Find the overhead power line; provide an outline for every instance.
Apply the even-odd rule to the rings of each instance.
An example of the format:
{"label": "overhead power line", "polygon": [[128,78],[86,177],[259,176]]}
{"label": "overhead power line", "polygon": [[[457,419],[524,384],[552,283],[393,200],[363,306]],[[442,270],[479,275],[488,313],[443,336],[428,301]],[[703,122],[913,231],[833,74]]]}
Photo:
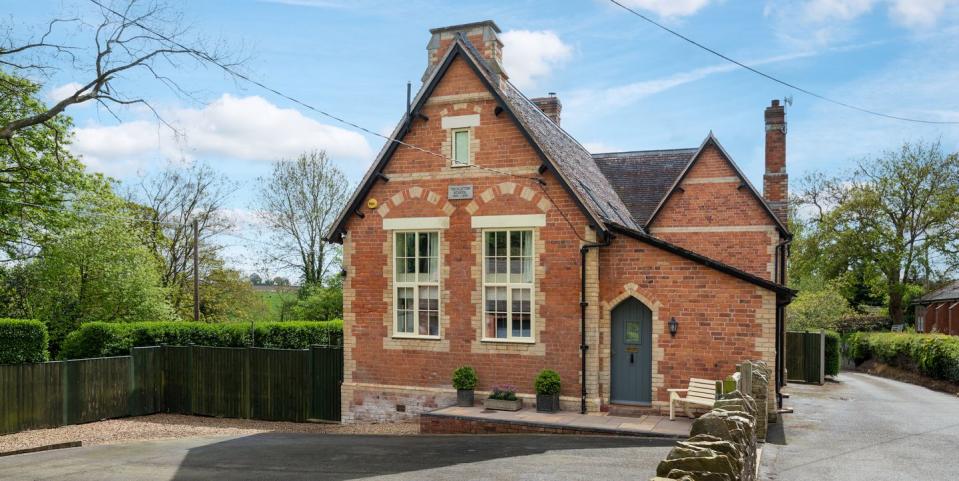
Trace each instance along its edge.
{"label": "overhead power line", "polygon": [[[192,48],[153,29],[136,20],[128,17],[122,13],[105,5],[98,0],[89,0],[94,4],[129,23],[137,26],[176,47],[189,53],[199,60],[214,65],[229,74],[309,110],[335,121],[366,133],[415,150],[430,155],[452,162],[450,158],[444,154],[411,144],[390,136],[384,135],[311,105],[254,79],[230,66],[224,64],[202,51]],[[543,179],[537,177],[525,176],[473,164],[467,164],[471,167],[492,172],[503,175],[532,181],[539,185],[543,192],[558,209],[559,207],[547,192]],[[575,227],[564,212],[560,211],[576,235],[582,239]]]}
{"label": "overhead power line", "polygon": [[868,114],[889,119],[926,124],[951,125],[959,125],[959,121],[942,121],[911,118],[887,114],[854,105],[827,97],[778,78],[736,60],[716,50],[686,36],[621,3],[617,0],[609,0],[614,4],[653,25],[693,45],[725,60],[765,78],[772,81],[797,91],[830,103]]}

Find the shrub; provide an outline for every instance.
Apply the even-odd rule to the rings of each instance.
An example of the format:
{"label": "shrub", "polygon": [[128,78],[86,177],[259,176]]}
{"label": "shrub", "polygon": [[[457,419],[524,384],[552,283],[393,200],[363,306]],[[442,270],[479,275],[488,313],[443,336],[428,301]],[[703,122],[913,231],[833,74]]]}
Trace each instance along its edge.
{"label": "shrub", "polygon": [[494,386],[489,398],[499,400],[508,400],[512,401],[517,399],[516,392],[516,387],[512,385],[506,384]]}
{"label": "shrub", "polygon": [[477,378],[475,370],[469,366],[463,366],[456,369],[453,373],[452,381],[454,389],[461,390],[474,390],[477,383]]}
{"label": "shrub", "polygon": [[887,332],[881,333],[871,333],[857,332],[848,337],[849,355],[857,364],[872,359],[891,365],[916,372],[928,377],[959,383],[959,338],[952,336],[936,334],[896,333]]}
{"label": "shrub", "polygon": [[[233,323],[213,324],[198,322],[173,321],[169,322],[148,322],[114,323],[97,322],[85,323],[77,330],[69,334],[64,342],[60,357],[66,359],[127,355],[132,347],[163,345],[197,345],[219,347],[242,347],[250,345],[250,323]],[[320,322],[299,321],[254,323],[253,346],[260,347],[294,349],[305,349],[312,345],[325,344],[338,344],[342,334],[342,320]]]}
{"label": "shrub", "polygon": [[553,370],[549,369],[543,369],[537,376],[534,383],[536,392],[537,394],[548,395],[552,395],[559,394],[561,387],[561,380],[559,374]]}
{"label": "shrub", "polygon": [[825,350],[824,354],[825,370],[825,375],[838,375],[840,369],[841,359],[841,337],[839,333],[832,331],[825,331]]}
{"label": "shrub", "polygon": [[835,329],[840,332],[875,331],[889,331],[893,323],[892,319],[888,315],[864,313],[866,314],[855,313],[841,317],[836,324]]}
{"label": "shrub", "polygon": [[42,322],[35,320],[13,319],[0,319],[0,364],[14,364],[43,362],[48,360],[48,332],[46,327]]}

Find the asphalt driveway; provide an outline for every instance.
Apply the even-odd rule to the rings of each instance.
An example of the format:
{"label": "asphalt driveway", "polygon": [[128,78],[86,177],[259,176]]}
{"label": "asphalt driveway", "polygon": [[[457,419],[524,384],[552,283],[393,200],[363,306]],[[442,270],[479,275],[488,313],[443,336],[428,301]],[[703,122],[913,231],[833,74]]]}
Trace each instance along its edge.
{"label": "asphalt driveway", "polygon": [[828,383],[824,386],[790,385],[788,391],[791,395],[786,404],[795,408],[795,413],[785,415],[784,423],[771,426],[770,438],[764,449],[762,463],[762,479],[779,481],[834,480],[959,480],[959,397],[930,390],[922,387],[859,373],[843,372],[839,375],[840,383]]}
{"label": "asphalt driveway", "polygon": [[509,435],[489,436],[389,436],[268,433],[235,437],[200,437],[75,448],[6,457],[0,457],[0,479],[67,479],[71,480],[168,479],[183,480],[206,479],[278,479],[489,480],[633,480],[651,478],[658,462],[666,455],[674,442],[670,440],[617,437]]}

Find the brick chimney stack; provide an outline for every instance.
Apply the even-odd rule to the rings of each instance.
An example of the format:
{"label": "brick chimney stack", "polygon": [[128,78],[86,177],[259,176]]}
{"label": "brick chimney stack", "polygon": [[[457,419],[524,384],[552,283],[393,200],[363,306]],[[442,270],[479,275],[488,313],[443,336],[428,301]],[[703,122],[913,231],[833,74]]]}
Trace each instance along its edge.
{"label": "brick chimney stack", "polygon": [[554,92],[550,92],[548,97],[544,97],[532,98],[531,101],[552,120],[555,124],[560,125],[562,105]]}
{"label": "brick chimney stack", "polygon": [[775,215],[785,224],[788,216],[788,177],[786,169],[786,130],[785,111],[779,100],[772,100],[771,105],[765,109],[765,173],[763,179],[763,196]]}
{"label": "brick chimney stack", "polygon": [[486,20],[465,24],[430,29],[431,38],[427,46],[428,56],[428,66],[421,80],[426,80],[444,55],[458,33],[463,33],[487,61],[494,72],[500,75],[502,79],[508,78],[502,66],[502,49],[503,45],[497,35],[502,31],[492,20]]}

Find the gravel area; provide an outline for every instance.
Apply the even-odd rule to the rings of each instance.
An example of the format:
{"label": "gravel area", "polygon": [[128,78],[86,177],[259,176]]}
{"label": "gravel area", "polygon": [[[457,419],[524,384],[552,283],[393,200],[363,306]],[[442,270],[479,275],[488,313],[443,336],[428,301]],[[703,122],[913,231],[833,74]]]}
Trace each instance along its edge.
{"label": "gravel area", "polygon": [[157,414],[147,416],[108,420],[85,424],[30,431],[0,436],[0,453],[72,441],[82,441],[84,446],[117,443],[128,441],[179,438],[198,436],[248,435],[271,432],[342,434],[412,435],[419,433],[419,425],[415,423],[344,424],[274,422],[254,420],[215,418],[170,414]]}

